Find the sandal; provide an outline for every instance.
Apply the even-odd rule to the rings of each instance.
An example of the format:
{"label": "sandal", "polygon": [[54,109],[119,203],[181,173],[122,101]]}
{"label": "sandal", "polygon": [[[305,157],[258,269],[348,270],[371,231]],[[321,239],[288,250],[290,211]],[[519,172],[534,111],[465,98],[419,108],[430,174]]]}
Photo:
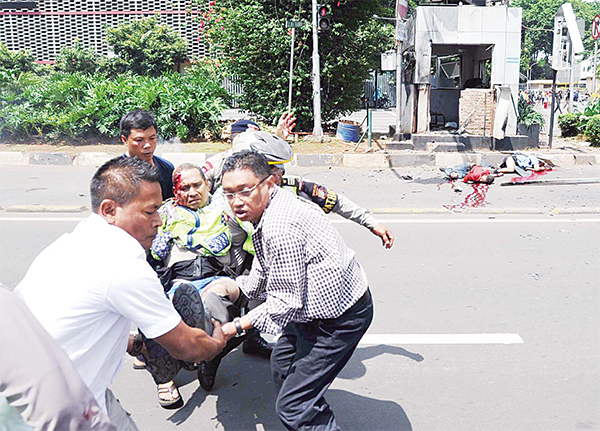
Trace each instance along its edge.
{"label": "sandal", "polygon": [[138,355],[140,356],[135,357],[133,363],[133,369],[138,370],[145,369],[146,367],[146,365],[145,360],[142,355]]}
{"label": "sandal", "polygon": [[[162,408],[169,409],[175,409],[179,408],[183,406],[183,400],[180,395],[178,390],[173,381],[163,384],[157,385],[158,401]],[[166,394],[172,399],[167,399],[163,398]]]}

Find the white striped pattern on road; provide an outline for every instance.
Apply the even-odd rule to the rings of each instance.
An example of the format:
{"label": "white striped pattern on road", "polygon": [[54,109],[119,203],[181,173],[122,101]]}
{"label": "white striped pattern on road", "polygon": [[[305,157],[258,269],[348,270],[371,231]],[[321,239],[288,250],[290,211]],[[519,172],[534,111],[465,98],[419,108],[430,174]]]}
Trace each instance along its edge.
{"label": "white striped pattern on road", "polygon": [[[475,223],[600,223],[600,218],[579,218],[575,219],[569,218],[535,218],[530,219],[526,218],[519,219],[503,218],[502,219],[496,218],[490,219],[468,218],[462,219],[424,218],[388,219],[379,217],[378,220],[383,223],[392,224],[434,224]],[[0,216],[0,221],[5,222],[76,222],[84,220],[88,216],[66,217],[58,217],[42,216],[38,217],[28,216],[5,216]],[[332,219],[331,224],[354,224],[353,221],[348,220]]]}
{"label": "white striped pattern on road", "polygon": [[524,342],[519,334],[509,333],[482,333],[478,334],[366,334],[360,341],[360,345],[411,345],[421,344],[438,345],[442,344],[447,345],[484,344],[523,344]]}
{"label": "white striped pattern on road", "polygon": [[[412,345],[478,345],[501,344],[505,345],[514,344],[524,344],[524,341],[520,335],[515,333],[485,333],[463,334],[372,334],[366,333],[358,344],[362,346],[385,345],[391,346]],[[271,344],[275,344],[279,337],[266,334],[260,334]]]}

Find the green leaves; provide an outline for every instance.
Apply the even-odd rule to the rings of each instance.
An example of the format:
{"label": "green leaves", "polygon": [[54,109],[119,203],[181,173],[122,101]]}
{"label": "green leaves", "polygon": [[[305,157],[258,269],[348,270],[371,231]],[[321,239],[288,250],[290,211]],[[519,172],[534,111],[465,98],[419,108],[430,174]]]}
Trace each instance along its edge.
{"label": "green leaves", "polygon": [[113,28],[106,29],[108,44],[119,58],[111,65],[115,72],[131,71],[135,74],[157,76],[166,71],[170,71],[176,66],[187,59],[187,43],[178,33],[164,25],[160,25],[157,16],[139,20]]}
{"label": "green leaves", "polygon": [[535,110],[532,105],[523,100],[519,100],[518,107],[518,123],[522,123],[529,127],[534,124],[538,124],[542,127],[544,126],[545,120],[542,114]]}
{"label": "green leaves", "polygon": [[70,73],[56,72],[44,78],[29,74],[16,74],[0,69],[0,136],[22,136],[33,134],[48,137],[63,135],[74,137],[88,135],[118,136],[118,122],[123,114],[134,109],[148,109],[156,113],[161,135],[165,138],[178,136],[182,139],[189,139],[205,134],[217,136],[219,127],[219,116],[225,105],[225,93],[213,78],[201,68],[193,68],[185,75],[173,72],[157,77],[142,76],[131,74],[125,74],[110,78],[98,74]]}
{"label": "green leaves", "polygon": [[589,118],[587,125],[585,129],[585,134],[587,138],[590,142],[592,146],[600,146],[600,113]]}
{"label": "green leaves", "polygon": [[9,51],[5,44],[0,43],[0,68],[24,72],[32,71],[35,67],[34,60],[28,51]]}
{"label": "green leaves", "polygon": [[[215,7],[225,6],[227,10],[219,15],[219,26],[213,25],[207,33],[212,54],[221,61],[228,74],[237,76],[245,89],[240,101],[241,107],[260,116],[270,123],[287,109],[291,37],[284,24],[288,19],[302,20],[308,24],[304,28],[297,30],[294,51],[293,101],[292,108],[298,118],[299,130],[309,130],[312,126],[312,34],[310,25],[311,19],[311,2],[303,0],[291,0],[287,2],[274,2],[270,0],[242,0],[234,2],[218,0]],[[380,53],[392,47],[394,27],[386,22],[373,20],[372,15],[392,16],[394,11],[384,8],[380,0],[344,0],[339,4],[332,2],[333,25],[331,31],[319,36],[319,47],[321,71],[322,116],[324,121],[333,120],[339,115],[359,107],[364,81],[372,69],[379,68]]]}
{"label": "green leaves", "polygon": [[55,66],[57,70],[70,73],[77,72],[87,73],[90,74],[96,72],[102,61],[101,57],[97,55],[95,51],[91,49],[86,49],[81,47],[77,39],[73,47],[63,47],[56,59]]}
{"label": "green leaves", "polygon": [[558,115],[558,120],[559,126],[561,130],[561,136],[568,137],[577,136],[579,132],[579,125],[580,121],[581,113],[575,112],[577,113],[567,113]]}
{"label": "green leaves", "polygon": [[[565,0],[515,0],[511,3],[511,7],[522,7],[522,23],[525,33],[525,39],[522,45],[521,62],[521,69],[526,71],[532,68],[531,79],[544,79],[551,75],[550,65],[551,61],[554,20],[556,13]],[[571,0],[576,17],[584,19],[586,28],[583,36],[583,40],[586,50],[585,57],[593,53],[593,42],[590,33],[591,20],[600,8],[600,1]]]}

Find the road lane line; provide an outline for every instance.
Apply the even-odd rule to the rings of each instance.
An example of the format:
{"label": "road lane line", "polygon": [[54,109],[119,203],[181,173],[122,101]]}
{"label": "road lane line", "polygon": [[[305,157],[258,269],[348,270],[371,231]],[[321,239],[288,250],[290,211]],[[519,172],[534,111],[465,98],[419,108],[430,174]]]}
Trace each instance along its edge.
{"label": "road lane line", "polygon": [[[498,224],[503,223],[600,223],[600,218],[586,219],[503,219],[432,219],[389,219],[378,217],[378,219],[381,223],[390,224],[440,224],[489,223],[494,223]],[[337,219],[330,222],[333,224],[349,224],[354,222],[350,220],[341,220]]]}
{"label": "road lane line", "polygon": [[[514,344],[524,344],[524,341],[519,334],[511,333],[478,333],[474,334],[365,334],[359,343],[361,346],[384,345],[467,345],[480,345],[501,344],[505,345]],[[279,337],[266,334],[260,334],[271,344],[275,344]]]}
{"label": "road lane line", "polygon": [[5,222],[78,222],[86,219],[88,217],[0,217],[0,221]]}
{"label": "road lane line", "polygon": [[509,333],[499,333],[491,334],[482,333],[480,334],[366,334],[360,341],[359,345],[388,345],[431,344],[457,345],[476,344],[524,344],[523,340],[519,334]]}
{"label": "road lane line", "polygon": [[[378,219],[383,223],[392,224],[442,224],[487,223],[494,223],[498,224],[505,223],[600,223],[600,218],[562,219],[543,219],[541,218],[533,219],[477,219],[389,219],[379,217]],[[85,220],[88,216],[76,217],[34,217],[28,216],[20,217],[0,216],[0,221],[5,222],[76,222]],[[354,224],[354,222],[349,220],[334,219],[329,221],[333,224]]]}

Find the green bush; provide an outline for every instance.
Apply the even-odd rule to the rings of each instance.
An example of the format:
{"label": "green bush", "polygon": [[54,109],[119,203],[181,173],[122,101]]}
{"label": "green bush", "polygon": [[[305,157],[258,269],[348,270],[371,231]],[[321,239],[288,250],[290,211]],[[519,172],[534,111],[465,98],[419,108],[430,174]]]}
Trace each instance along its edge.
{"label": "green bush", "polygon": [[600,114],[597,114],[589,118],[585,131],[585,135],[590,142],[592,146],[600,146]]}
{"label": "green bush", "polygon": [[568,137],[577,136],[579,133],[580,120],[581,114],[579,113],[567,113],[559,115],[558,120],[559,126],[561,130],[561,135],[564,137]]}
{"label": "green bush", "polygon": [[600,114],[600,99],[597,99],[588,104],[584,110],[583,113],[585,116],[590,117]]}
{"label": "green bush", "polygon": [[219,129],[219,116],[224,107],[224,91],[217,83],[199,69],[183,75],[173,72],[157,77],[123,74],[110,79],[100,74],[69,73],[57,72],[45,77],[40,77],[30,73],[17,75],[0,71],[0,135],[7,137],[38,135],[42,137],[53,137],[64,135],[71,137],[91,135],[118,136],[118,122],[123,114],[132,109],[149,109],[155,113],[161,135],[165,138],[177,136],[183,139],[189,139],[205,134],[217,136]]}
{"label": "green bush", "polygon": [[179,34],[167,26],[161,25],[156,17],[139,20],[113,28],[108,28],[106,41],[117,57],[108,62],[107,67],[110,72],[119,73],[130,71],[135,74],[157,76],[166,71],[172,70],[180,63],[187,59],[187,43]]}
{"label": "green bush", "polygon": [[28,51],[10,51],[5,44],[0,44],[0,68],[17,71],[26,72],[34,70],[35,66],[34,60]]}
{"label": "green bush", "polygon": [[91,74],[97,71],[101,58],[94,50],[82,48],[77,40],[73,47],[63,47],[56,59],[55,64],[56,70],[69,73],[78,72]]}
{"label": "green bush", "polygon": [[523,123],[527,128],[535,124],[539,124],[541,129],[544,126],[545,120],[542,114],[535,110],[534,107],[523,100],[520,100],[518,104],[518,123]]}

